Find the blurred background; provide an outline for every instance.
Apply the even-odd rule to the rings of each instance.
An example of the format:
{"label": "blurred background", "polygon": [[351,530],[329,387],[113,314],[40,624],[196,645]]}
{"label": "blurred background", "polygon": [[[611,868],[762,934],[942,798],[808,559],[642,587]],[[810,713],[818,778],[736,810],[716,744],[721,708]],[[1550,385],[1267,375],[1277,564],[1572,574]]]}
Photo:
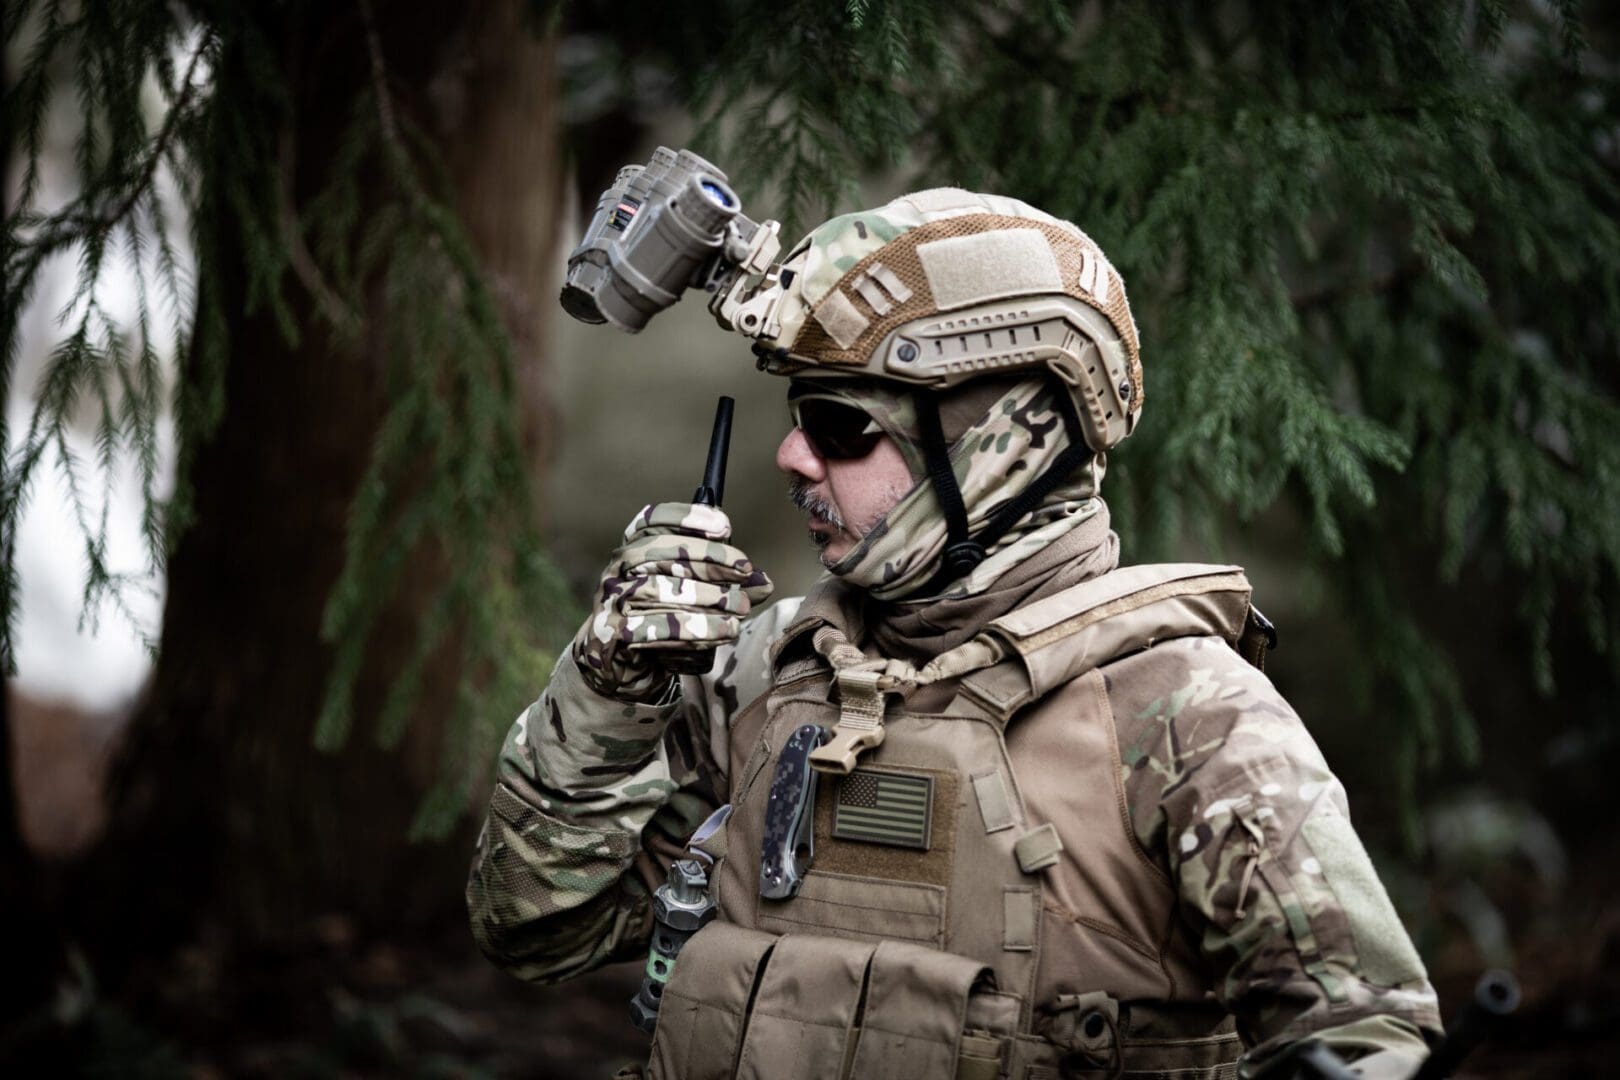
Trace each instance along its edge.
{"label": "blurred background", "polygon": [[638,965],[543,989],[502,977],[476,954],[465,926],[461,887],[502,734],[542,686],[624,524],[644,502],[691,495],[718,393],[739,400],[726,502],[738,542],[793,596],[819,569],[770,459],[787,426],[782,390],[691,296],[635,337],[568,321],[554,301],[565,256],[612,173],[661,145],[692,147],[726,169],[754,218],[778,217],[792,238],[824,216],[944,183],[1011,194],[1078,222],[1106,249],[1130,286],[1148,372],[1143,426],[1111,460],[1105,489],[1128,563],[1170,558],[1243,563],[1282,639],[1270,668],[1349,788],[1354,816],[1452,1014],[1485,967],[1516,970],[1526,1005],[1467,1069],[1489,1076],[1608,1076],[1620,1054],[1620,845],[1613,827],[1620,760],[1619,100],[1614,6],[1573,2],[1200,4],[828,2],[343,4],[6,1],[4,59],[7,235],[0,566],[7,679],[0,744],[0,1059],[22,1075],[605,1076],[646,1049],[625,1016]]}

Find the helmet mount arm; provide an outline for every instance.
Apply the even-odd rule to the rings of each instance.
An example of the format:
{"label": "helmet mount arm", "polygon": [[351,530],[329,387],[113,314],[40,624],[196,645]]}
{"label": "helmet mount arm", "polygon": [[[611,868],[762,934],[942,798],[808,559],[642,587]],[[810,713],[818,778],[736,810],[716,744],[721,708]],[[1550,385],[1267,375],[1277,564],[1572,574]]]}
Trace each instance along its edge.
{"label": "helmet mount arm", "polygon": [[714,271],[702,287],[713,293],[708,306],[721,325],[749,337],[773,337],[781,331],[777,312],[784,295],[783,265],[774,261],[780,250],[780,224],[772,219],[758,224],[745,220],[745,226],[738,226],[734,220],[726,235],[726,245],[714,264]]}

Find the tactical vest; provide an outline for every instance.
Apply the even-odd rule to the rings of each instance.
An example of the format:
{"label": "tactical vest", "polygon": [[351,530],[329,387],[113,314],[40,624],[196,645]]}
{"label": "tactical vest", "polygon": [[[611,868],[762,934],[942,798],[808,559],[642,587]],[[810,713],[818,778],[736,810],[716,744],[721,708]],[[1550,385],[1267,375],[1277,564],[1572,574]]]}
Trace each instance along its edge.
{"label": "tactical vest", "polygon": [[1115,570],[993,620],[976,638],[926,667],[903,701],[880,701],[881,744],[864,751],[848,776],[821,775],[814,809],[813,860],[796,896],[780,901],[760,896],[760,854],[771,778],[787,738],[802,725],[851,722],[858,653],[841,640],[847,613],[814,592],[772,652],[773,688],[733,719],[730,816],[723,830],[699,846],[717,860],[710,878],[721,916],[685,945],[665,992],[648,1072],[668,1080],[883,1078],[1054,1080],[1058,1077],[1172,1076],[1188,1080],[1233,1077],[1241,1045],[1188,934],[1180,930],[1172,883],[1139,847],[1126,816],[1121,763],[1103,674],[1108,663],[1168,638],[1218,635],[1256,664],[1264,661],[1247,580],[1239,568],[1179,564]]}

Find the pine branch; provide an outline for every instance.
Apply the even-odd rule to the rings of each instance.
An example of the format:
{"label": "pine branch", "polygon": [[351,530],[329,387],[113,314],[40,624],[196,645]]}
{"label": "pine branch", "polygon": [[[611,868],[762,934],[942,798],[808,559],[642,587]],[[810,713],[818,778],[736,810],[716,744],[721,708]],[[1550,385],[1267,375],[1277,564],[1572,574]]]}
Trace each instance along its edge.
{"label": "pine branch", "polygon": [[[32,240],[29,247],[44,254],[31,262],[34,267],[47,256],[70,244],[83,243],[95,236],[104,236],[123,222],[149,192],[159,166],[172,155],[174,138],[182,120],[202,85],[195,77],[201,60],[215,42],[206,35],[193,52],[175,99],[166,113],[164,120],[143,156],[140,166],[128,181],[113,183],[124,192],[116,204],[100,213],[89,208],[111,180],[101,177],[87,185],[86,191],[68,207],[39,223],[44,235]],[[30,221],[22,212],[12,218],[14,230],[17,223]]]}
{"label": "pine branch", "polygon": [[369,0],[357,0],[365,33],[373,95],[383,143],[415,210],[422,212],[428,209],[427,197],[417,184],[414,170],[410,164],[410,153],[401,135],[388,83],[381,45]]}
{"label": "pine branch", "polygon": [[1312,309],[1339,304],[1352,297],[1383,294],[1412,281],[1421,270],[1420,260],[1409,255],[1402,263],[1369,278],[1361,279],[1347,273],[1337,282],[1312,288],[1295,290],[1289,293],[1289,304],[1297,312],[1305,313]]}
{"label": "pine branch", "polygon": [[340,335],[351,340],[357,338],[363,326],[363,319],[329,284],[306,243],[293,202],[291,186],[294,166],[293,132],[288,128],[282,131],[280,138],[280,169],[278,189],[278,209],[281,240],[286,250],[288,264],[314,300],[322,314]]}
{"label": "pine branch", "polygon": [[[442,194],[449,182],[435,166],[436,143],[395,106],[380,34],[368,2],[360,1],[370,84],[344,133],[326,188],[310,202],[309,226],[319,257],[351,296],[367,281],[378,306],[368,312],[385,355],[385,411],[348,515],[342,567],[323,611],[321,636],[334,646],[334,661],[315,731],[316,746],[331,752],[349,743],[355,729],[354,697],[375,624],[401,592],[400,583],[423,561],[448,569],[425,592],[409,653],[390,675],[390,690],[370,728],[380,747],[395,748],[414,719],[428,662],[445,657],[460,669],[456,707],[446,729],[447,743],[459,746],[412,830],[422,835],[441,835],[464,811],[467,776],[469,731],[488,727],[488,712],[477,705],[486,693],[513,691],[514,666],[536,651],[538,636],[557,637],[562,628],[535,621],[533,611],[570,611],[534,528],[517,413],[510,343],[466,234]],[[357,214],[355,175],[379,165],[385,191],[363,219]],[[489,598],[511,592],[523,597],[530,611],[495,609]]]}

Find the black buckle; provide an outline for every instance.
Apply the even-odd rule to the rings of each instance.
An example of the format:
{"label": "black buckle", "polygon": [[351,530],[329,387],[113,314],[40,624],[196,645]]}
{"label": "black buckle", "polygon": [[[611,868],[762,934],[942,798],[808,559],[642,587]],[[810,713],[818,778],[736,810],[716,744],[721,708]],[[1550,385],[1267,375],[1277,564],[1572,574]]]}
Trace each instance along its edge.
{"label": "black buckle", "polygon": [[985,548],[975,540],[968,539],[954,542],[947,546],[944,552],[944,564],[954,577],[960,577],[970,572],[984,560],[987,554]]}

